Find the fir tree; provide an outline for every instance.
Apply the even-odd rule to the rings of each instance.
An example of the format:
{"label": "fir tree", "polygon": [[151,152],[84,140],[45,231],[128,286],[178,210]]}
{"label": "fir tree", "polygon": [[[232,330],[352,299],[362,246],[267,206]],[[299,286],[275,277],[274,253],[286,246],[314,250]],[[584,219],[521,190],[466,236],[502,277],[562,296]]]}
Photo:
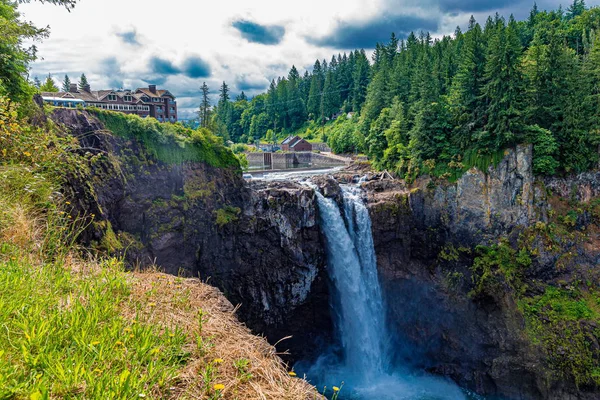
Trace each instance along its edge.
{"label": "fir tree", "polygon": [[81,91],[85,91],[85,90],[89,89],[89,84],[87,78],[85,74],[82,74],[79,81],[78,85],[78,89]]}
{"label": "fir tree", "polygon": [[71,82],[68,75],[65,75],[62,85],[62,91],[65,92],[69,92],[70,90]]}
{"label": "fir tree", "polygon": [[200,105],[198,115],[200,121],[201,127],[206,128],[210,127],[211,113],[211,107],[209,95],[210,91],[205,81],[203,84],[200,89],[201,89],[202,96]]}
{"label": "fir tree", "polygon": [[486,112],[487,122],[484,129],[479,136],[478,145],[484,149],[495,151],[519,142],[524,133],[524,127],[522,119],[523,91],[522,78],[520,68],[521,45],[518,34],[518,27],[512,15],[508,26],[504,27],[503,22],[498,23],[490,40],[485,69],[486,84],[483,88],[483,93],[488,104]]}
{"label": "fir tree", "polygon": [[56,85],[53,78],[52,78],[51,74],[48,74],[47,78],[41,86],[40,89],[41,92],[59,92],[59,88]]}

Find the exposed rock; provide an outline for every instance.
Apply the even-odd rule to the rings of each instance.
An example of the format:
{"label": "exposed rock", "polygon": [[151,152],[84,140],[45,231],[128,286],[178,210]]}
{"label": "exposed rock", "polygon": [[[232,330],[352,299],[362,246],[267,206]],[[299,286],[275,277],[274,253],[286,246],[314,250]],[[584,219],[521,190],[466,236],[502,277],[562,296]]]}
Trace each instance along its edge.
{"label": "exposed rock", "polygon": [[70,177],[72,192],[69,196],[77,200],[78,213],[97,216],[82,237],[89,244],[102,243],[108,223],[121,242],[130,264],[142,268],[153,265],[168,273],[198,276],[221,289],[232,303],[240,305],[238,316],[255,332],[264,334],[272,344],[288,336],[294,337],[278,345],[281,350],[289,349],[297,357],[304,356],[314,349],[310,344],[318,337],[327,337],[332,329],[328,306],[328,286],[324,267],[325,261],[312,190],[297,184],[276,183],[249,189],[237,170],[211,167],[203,163],[186,163],[182,165],[168,165],[155,160],[138,141],[120,139],[107,132],[99,121],[88,113],[71,110],[56,110],[53,119],[66,126],[71,133],[79,138],[82,146],[88,151],[107,155],[93,165],[89,175]]}
{"label": "exposed rock", "polygon": [[[66,125],[87,151],[104,156],[87,171],[74,172],[68,177],[76,212],[97,217],[83,235],[83,240],[108,249],[107,232],[113,230],[129,261],[142,267],[154,264],[172,274],[196,275],[220,288],[232,304],[241,304],[238,315],[255,332],[264,333],[272,344],[289,335],[295,336],[278,347],[291,350],[296,359],[309,356],[318,337],[330,342],[332,328],[323,240],[318,225],[318,211],[312,189],[290,182],[245,184],[238,170],[215,168],[199,162],[171,166],[155,160],[137,140],[123,140],[104,131],[104,127],[86,112],[58,109],[52,119]],[[582,174],[573,178],[553,178],[535,186],[531,167],[532,147],[523,146],[508,152],[502,162],[484,173],[473,168],[454,184],[442,183],[423,177],[412,186],[383,174],[369,173],[362,165],[333,177],[314,178],[323,194],[341,203],[340,183],[354,182],[366,175],[363,186],[371,214],[375,247],[399,364],[411,364],[449,377],[481,394],[500,395],[515,399],[594,399],[597,393],[578,391],[572,383],[552,380],[545,375],[545,358],[525,335],[523,319],[509,285],[492,294],[470,297],[474,246],[496,242],[501,235],[514,241],[526,227],[547,222],[552,206],[545,189],[584,202],[600,194],[599,173]],[[569,280],[575,268],[555,269],[558,255],[544,250],[540,243],[531,244],[541,250],[536,264],[531,269],[529,279],[545,281]],[[599,240],[581,245],[574,240],[562,244],[574,248],[573,264],[590,273],[600,261]],[[576,229],[584,229],[591,221],[585,213],[576,220]]]}

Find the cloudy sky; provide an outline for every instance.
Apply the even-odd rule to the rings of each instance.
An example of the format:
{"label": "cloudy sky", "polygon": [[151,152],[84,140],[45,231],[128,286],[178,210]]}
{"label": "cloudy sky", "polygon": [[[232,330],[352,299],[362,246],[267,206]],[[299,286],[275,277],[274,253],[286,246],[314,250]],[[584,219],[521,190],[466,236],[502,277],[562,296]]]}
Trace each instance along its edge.
{"label": "cloudy sky", "polygon": [[[182,116],[191,115],[199,103],[199,87],[205,80],[213,92],[213,101],[221,81],[227,81],[234,96],[242,90],[251,96],[265,90],[271,79],[286,74],[293,63],[303,73],[317,58],[329,60],[333,54],[356,48],[370,49],[376,42],[387,40],[393,30],[399,37],[404,37],[411,31],[427,30],[438,36],[452,33],[456,26],[465,27],[471,14],[482,23],[489,14],[497,11],[504,15],[514,14],[518,18],[526,18],[534,0],[306,0],[302,1],[268,0],[221,0],[208,2],[204,0],[81,0],[73,11],[37,2],[20,6],[24,17],[40,26],[51,26],[51,37],[38,45],[40,59],[32,66],[32,75],[42,78],[50,72],[59,81],[68,73],[73,80],[85,72],[93,89],[120,88],[137,88],[153,83],[168,89],[177,97]],[[562,3],[565,9],[572,0],[538,0],[540,9],[554,9]],[[588,6],[600,4],[600,0],[587,0]]]}

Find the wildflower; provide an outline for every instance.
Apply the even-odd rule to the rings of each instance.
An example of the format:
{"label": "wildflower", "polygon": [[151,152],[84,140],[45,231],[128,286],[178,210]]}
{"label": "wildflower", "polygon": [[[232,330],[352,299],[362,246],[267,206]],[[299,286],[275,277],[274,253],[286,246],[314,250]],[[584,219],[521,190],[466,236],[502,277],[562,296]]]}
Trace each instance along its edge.
{"label": "wildflower", "polygon": [[31,157],[31,153],[26,151],[22,153],[27,157]]}
{"label": "wildflower", "polygon": [[130,338],[134,338],[134,334],[130,334],[129,336]]}
{"label": "wildflower", "polygon": [[138,397],[143,398],[147,397],[146,396],[144,393],[140,393],[138,396]]}
{"label": "wildflower", "polygon": [[150,308],[151,307],[155,307],[156,305],[156,303],[152,302],[148,304]]}
{"label": "wildflower", "polygon": [[97,368],[92,372],[99,374],[103,373],[101,372],[103,371]]}
{"label": "wildflower", "polygon": [[119,341],[118,340],[115,344],[118,346],[122,346],[123,344],[123,342]]}
{"label": "wildflower", "polygon": [[124,329],[124,332],[128,333],[132,332],[132,329],[128,327]]}
{"label": "wildflower", "polygon": [[66,205],[70,205],[71,203],[68,201],[65,202]]}
{"label": "wildflower", "polygon": [[160,349],[158,348],[153,349],[150,353],[150,354],[154,355],[159,353],[160,351]]}
{"label": "wildflower", "polygon": [[91,342],[92,347],[93,346],[97,346],[96,345],[100,344],[100,341],[95,341]]}
{"label": "wildflower", "polygon": [[340,391],[340,388],[336,386],[333,386],[333,391],[336,392]]}
{"label": "wildflower", "polygon": [[294,371],[290,371],[289,373],[288,371],[289,376],[294,377],[298,376],[297,375]]}
{"label": "wildflower", "polygon": [[222,363],[224,360],[221,358],[217,358],[212,361],[215,363]]}
{"label": "wildflower", "polygon": [[226,387],[222,384],[216,384],[213,386],[214,390],[219,391],[224,389]]}
{"label": "wildflower", "polygon": [[172,338],[176,335],[174,333],[170,333],[169,336],[170,337]]}

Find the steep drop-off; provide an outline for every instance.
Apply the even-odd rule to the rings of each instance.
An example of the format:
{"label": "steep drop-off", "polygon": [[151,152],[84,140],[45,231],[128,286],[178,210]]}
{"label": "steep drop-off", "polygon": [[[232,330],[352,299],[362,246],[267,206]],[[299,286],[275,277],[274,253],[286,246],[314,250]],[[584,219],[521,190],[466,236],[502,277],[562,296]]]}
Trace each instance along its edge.
{"label": "steep drop-off", "polygon": [[[411,185],[374,174],[362,185],[367,194],[380,277],[394,341],[393,361],[448,376],[479,393],[518,399],[589,399],[597,397],[599,347],[596,321],[600,321],[598,279],[594,270],[600,255],[596,234],[600,214],[596,200],[600,179],[595,173],[536,181],[531,170],[531,148],[526,146],[507,152],[503,162],[485,172],[472,169],[455,183],[422,178]],[[312,190],[293,182],[245,184],[237,167],[212,166],[207,162],[161,159],[142,137],[109,134],[97,118],[85,112],[57,110],[52,119],[66,126],[98,159],[87,177],[73,176],[71,197],[78,202],[78,211],[96,217],[82,237],[102,250],[124,253],[132,265],[144,266],[155,265],[172,274],[197,275],[220,288],[233,304],[242,304],[237,314],[254,332],[264,333],[272,344],[291,334],[278,348],[291,350],[293,359],[312,357],[319,342],[326,344],[333,340],[324,239],[318,225],[316,200]],[[325,196],[341,201],[339,184],[356,179],[357,173],[348,172],[335,177],[314,179]]]}

